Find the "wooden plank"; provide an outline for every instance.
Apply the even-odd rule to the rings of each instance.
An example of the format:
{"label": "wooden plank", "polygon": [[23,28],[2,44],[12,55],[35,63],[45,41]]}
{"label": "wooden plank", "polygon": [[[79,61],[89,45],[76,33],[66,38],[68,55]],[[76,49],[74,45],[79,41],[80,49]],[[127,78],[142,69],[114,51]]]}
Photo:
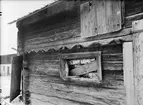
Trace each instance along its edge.
{"label": "wooden plank", "polygon": [[81,4],[80,8],[80,12],[81,16],[80,14],[81,20],[81,37],[85,38],[83,37],[89,37],[93,35],[94,33],[95,28],[96,24],[95,19],[96,21],[95,14],[95,7],[93,3],[94,2],[86,2],[82,4]]}
{"label": "wooden plank", "polygon": [[108,104],[112,105],[116,105],[117,103],[123,105],[124,101],[124,90],[122,90],[123,88],[121,90],[115,89],[108,89],[104,88],[100,89],[101,88],[96,89],[95,87],[93,88],[85,88],[81,86],[81,88],[80,88],[76,86],[70,85],[70,84],[66,86],[66,84],[50,83],[46,83],[46,80],[43,78],[42,80],[37,78],[35,78],[33,82],[30,82],[29,89],[32,93],[40,94],[45,95],[48,97],[56,97],[62,99],[62,98],[73,101],[83,102],[91,104],[95,104],[94,105],[99,103],[104,105]]}
{"label": "wooden plank", "polygon": [[133,31],[135,31],[138,33],[134,33],[133,36],[134,40],[133,38],[133,57],[134,69],[134,73],[135,89],[135,95],[134,100],[135,98],[135,104],[138,105],[142,105],[143,101],[143,90],[142,92],[143,88],[143,42],[142,44],[143,40],[143,27],[142,22],[143,24],[143,19],[141,20],[140,20],[133,22],[132,27],[133,27]]}
{"label": "wooden plank", "polygon": [[81,36],[85,38],[86,37],[90,37],[99,34],[103,34],[118,31],[120,30],[122,25],[121,12],[121,1],[119,0],[114,1],[110,0],[96,0],[98,1],[93,0],[90,2],[86,2],[82,4],[81,5],[81,9],[80,7],[81,13]]}
{"label": "wooden plank", "polygon": [[143,8],[143,7],[142,4],[143,6],[143,1],[141,0],[129,0],[131,1],[125,0],[125,11],[126,9],[125,15],[128,16],[134,15],[142,12]]}
{"label": "wooden plank", "polygon": [[[32,105],[39,105],[40,104],[41,105],[41,103],[45,103],[42,105],[47,105],[45,104],[52,105],[92,105],[87,103],[75,101],[74,100],[70,100],[65,98],[54,97],[50,96],[52,97],[48,96],[39,94],[32,93],[31,95]],[[37,103],[34,102],[35,100],[36,102]]]}
{"label": "wooden plank", "polygon": [[108,33],[117,31],[121,30],[122,26],[121,10],[122,5],[121,7],[121,0],[115,0],[117,1],[111,0],[106,0],[106,4],[104,5],[106,5],[105,10],[106,24],[105,24],[108,30]]}
{"label": "wooden plank", "polygon": [[132,42],[125,42],[123,45],[123,54],[124,68],[124,83],[126,91],[126,105],[135,105],[134,100],[134,78],[133,63],[133,49]]}
{"label": "wooden plank", "polygon": [[114,64],[105,63],[101,65],[104,65],[102,66],[103,68],[101,69],[106,70],[114,70],[118,71],[119,70],[123,70],[123,64],[118,64],[112,63]]}
{"label": "wooden plank", "polygon": [[[95,10],[97,16],[96,21],[97,19],[97,27],[98,25],[97,29],[97,33],[100,34],[104,34],[108,32],[107,25],[106,24],[107,20],[106,19],[107,17],[105,13],[106,13],[106,0],[98,0],[93,2],[95,2],[96,9],[98,10]],[[111,1],[107,0],[109,1],[107,3]]]}
{"label": "wooden plank", "polygon": [[[110,38],[109,37],[109,36],[111,37],[111,35],[109,35],[107,38],[106,35],[102,35],[101,34],[102,38],[100,36],[99,41],[97,37],[92,37],[92,38],[87,40],[83,39],[82,39],[79,37],[67,39],[61,41],[51,42],[47,44],[48,43],[42,43],[37,45],[37,44],[32,45],[24,46],[25,48],[25,52],[29,52],[34,51],[36,52],[40,50],[48,51],[50,48],[55,48],[53,49],[57,50],[62,47],[65,46],[68,48],[72,48],[70,46],[78,45],[79,44],[84,45],[88,45],[83,43],[88,43],[92,41],[103,44],[108,40],[112,39],[114,38]],[[129,30],[125,32],[125,29],[123,33],[122,32],[119,34],[115,34],[113,35],[115,39],[120,39],[126,41],[131,41],[132,39],[131,30]],[[118,36],[122,35],[121,36],[121,37]]]}
{"label": "wooden plank", "polygon": [[[79,66],[71,70],[71,75],[74,76],[86,74],[93,71],[97,71],[98,70],[97,61],[94,61],[88,64],[83,65],[79,65]],[[101,62],[100,61],[100,63],[101,63]]]}
{"label": "wooden plank", "polygon": [[74,29],[72,29],[65,31],[56,33],[55,31],[53,34],[52,34],[48,32],[43,32],[35,35],[38,35],[35,37],[30,38],[30,39],[26,37],[24,40],[25,40],[25,46],[32,45],[40,44],[53,42],[62,40],[67,39],[73,38],[79,36],[80,34],[80,29],[78,28]]}
{"label": "wooden plank", "polygon": [[132,22],[138,20],[143,19],[143,13],[138,13],[140,14],[137,14],[125,17],[125,26],[123,27],[127,28],[132,27]]}
{"label": "wooden plank", "polygon": [[[61,23],[62,22],[57,23],[53,25],[44,25],[39,28],[37,29],[34,28],[34,25],[33,27],[34,29],[29,30],[30,32],[23,33],[25,34],[25,39],[31,39],[37,36],[38,34],[40,37],[44,37],[46,33],[47,35],[48,33],[48,37],[53,36],[57,33],[59,33],[70,30],[75,29],[80,27],[80,23],[78,17],[71,19]],[[40,28],[42,27],[42,29]],[[36,25],[37,27],[37,24]]]}
{"label": "wooden plank", "polygon": [[65,59],[71,59],[84,58],[89,58],[94,57],[101,56],[101,52],[99,51],[96,51],[92,52],[81,52],[75,53],[65,54],[67,53],[63,54],[60,54],[60,58]]}
{"label": "wooden plank", "polygon": [[104,62],[108,61],[106,62],[111,62],[112,61],[116,63],[117,62],[122,62],[123,60],[123,54],[121,53],[116,53],[116,52],[112,54],[107,53],[109,54],[102,54],[102,61]]}
{"label": "wooden plank", "polygon": [[[68,12],[72,11],[78,4],[77,2],[73,1],[67,1],[69,2],[65,1],[58,1],[56,2],[55,2],[50,5],[48,5],[36,11],[35,11],[32,13],[28,15],[18,19],[15,21],[18,21],[18,25],[16,26],[23,25],[23,26],[26,25],[31,24],[39,21],[45,18],[58,14],[62,12],[66,12],[64,11]],[[12,22],[8,24],[14,23]]]}
{"label": "wooden plank", "polygon": [[49,83],[62,84],[68,86],[68,87],[72,85],[73,86],[84,87],[88,88],[86,87],[92,87],[97,89],[101,88],[105,88],[109,89],[107,88],[114,89],[121,89],[119,88],[123,89],[123,71],[115,71],[107,70],[102,72],[104,73],[102,74],[104,78],[103,81],[104,82],[98,83],[94,82],[96,81],[89,82],[89,83],[85,81],[86,82],[82,81],[84,82],[76,81],[78,82],[68,81],[63,81],[63,79],[59,76],[47,74],[42,74],[34,72],[29,72],[31,73],[30,78],[27,82],[28,82],[31,81],[29,82],[36,81],[38,78],[38,82],[40,79],[40,81],[47,82],[49,85]]}
{"label": "wooden plank", "polygon": [[13,57],[12,66],[12,70],[11,81],[10,96],[10,102],[16,98],[20,93],[20,89],[21,77],[22,63],[23,59],[22,56],[15,56],[17,57]]}

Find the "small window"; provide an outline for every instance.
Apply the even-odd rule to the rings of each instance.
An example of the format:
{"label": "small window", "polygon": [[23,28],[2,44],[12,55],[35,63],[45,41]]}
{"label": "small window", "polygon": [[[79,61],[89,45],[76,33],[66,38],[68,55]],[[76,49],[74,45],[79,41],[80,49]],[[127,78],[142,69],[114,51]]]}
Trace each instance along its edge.
{"label": "small window", "polygon": [[62,54],[60,57],[60,76],[65,80],[69,79],[74,80],[79,80],[98,81],[98,82],[102,80],[102,76],[101,63],[101,52],[85,52],[83,53],[78,53]]}

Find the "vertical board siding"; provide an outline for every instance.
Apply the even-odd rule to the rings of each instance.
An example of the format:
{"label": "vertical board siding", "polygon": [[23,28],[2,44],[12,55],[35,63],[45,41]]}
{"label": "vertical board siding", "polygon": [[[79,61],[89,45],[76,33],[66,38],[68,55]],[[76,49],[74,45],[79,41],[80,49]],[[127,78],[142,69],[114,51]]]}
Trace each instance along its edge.
{"label": "vertical board siding", "polygon": [[118,31],[121,29],[122,22],[121,17],[121,1],[119,0],[114,1],[112,0],[93,0],[90,2],[86,2],[82,4],[81,4],[80,8],[81,14],[80,13],[81,19],[81,33],[82,37],[88,37],[100,34],[103,34]]}
{"label": "vertical board siding", "polygon": [[80,15],[81,19],[81,36],[84,37],[88,37],[92,36],[95,32],[94,31],[97,26],[96,17],[97,19],[95,12],[95,7],[93,3],[87,2],[83,4],[80,6],[80,13],[81,17]]}
{"label": "vertical board siding", "polygon": [[[32,54],[27,56],[28,61],[30,70],[30,74],[28,82],[29,82],[29,90],[31,95],[30,99],[32,105],[46,104],[53,105],[67,105],[65,104],[72,105],[110,105],[125,105],[125,94],[123,78],[123,69],[122,65],[123,61],[122,55],[122,51],[121,49],[122,45],[118,45],[116,46],[105,46],[102,48],[103,52],[102,56],[103,76],[104,85],[98,86],[95,82],[96,86],[92,86],[92,84],[87,85],[86,83],[80,84],[82,83],[76,83],[71,81],[65,81],[60,77],[59,72],[59,61],[58,56],[57,54],[53,55],[49,55],[48,53],[36,54]],[[117,67],[114,66],[117,65]]]}

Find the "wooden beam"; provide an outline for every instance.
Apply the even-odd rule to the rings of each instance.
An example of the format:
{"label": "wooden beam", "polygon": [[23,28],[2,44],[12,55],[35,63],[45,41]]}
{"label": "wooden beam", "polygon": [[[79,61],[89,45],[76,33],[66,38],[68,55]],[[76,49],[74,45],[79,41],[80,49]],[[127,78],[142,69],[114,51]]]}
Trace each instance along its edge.
{"label": "wooden beam", "polygon": [[133,54],[134,62],[133,60],[134,66],[134,73],[135,89],[135,104],[133,105],[142,105],[143,103],[143,19],[141,20],[135,21],[132,23],[133,31],[134,32],[136,32],[133,35]]}
{"label": "wooden beam", "polygon": [[124,65],[123,63],[124,69],[124,82],[126,93],[126,105],[135,105],[134,102],[134,83],[133,72],[134,74],[133,69],[133,51],[132,42],[125,42],[123,45],[123,61]]}

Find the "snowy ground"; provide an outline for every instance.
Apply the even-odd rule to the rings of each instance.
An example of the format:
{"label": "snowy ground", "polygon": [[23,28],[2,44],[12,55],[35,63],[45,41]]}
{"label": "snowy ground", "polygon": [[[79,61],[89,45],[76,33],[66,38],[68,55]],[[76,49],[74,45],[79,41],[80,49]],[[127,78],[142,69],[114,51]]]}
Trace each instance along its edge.
{"label": "snowy ground", "polygon": [[0,96],[2,97],[6,97],[10,95],[10,88],[11,76],[0,76],[0,87],[1,91]]}
{"label": "snowy ground", "polygon": [[[0,98],[3,98],[11,96],[10,95],[10,87],[11,83],[10,85],[11,81],[11,76],[0,76],[0,90],[1,88]],[[0,100],[2,101],[2,105],[18,105],[23,105],[21,101],[20,103],[18,98],[17,98],[10,104],[9,102],[9,98],[7,98],[7,99],[3,101],[4,100]],[[6,103],[8,104],[5,104]]]}

